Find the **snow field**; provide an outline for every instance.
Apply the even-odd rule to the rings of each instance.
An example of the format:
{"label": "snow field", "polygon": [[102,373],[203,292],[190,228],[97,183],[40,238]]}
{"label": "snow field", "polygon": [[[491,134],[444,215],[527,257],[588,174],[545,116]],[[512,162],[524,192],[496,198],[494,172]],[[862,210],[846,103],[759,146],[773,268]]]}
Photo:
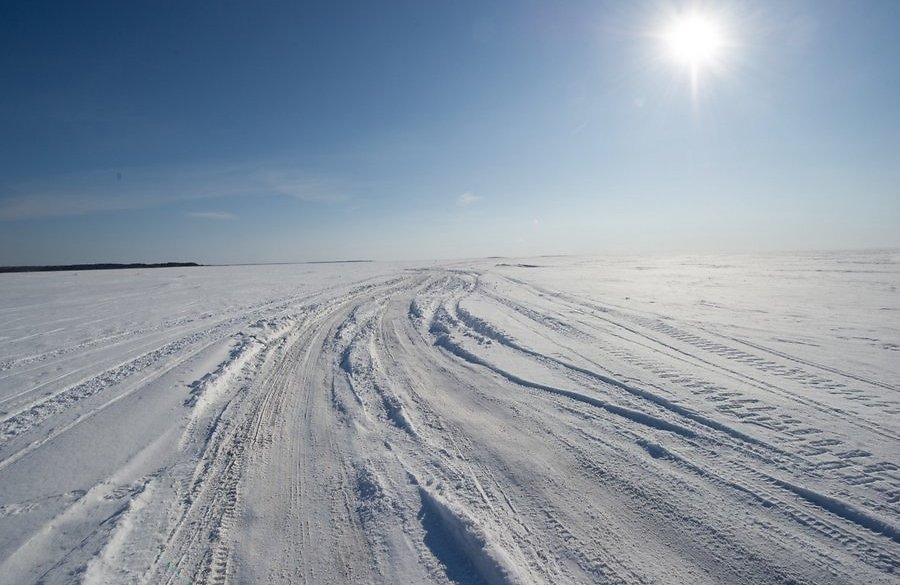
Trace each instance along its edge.
{"label": "snow field", "polygon": [[900,256],[890,252],[664,259],[535,258],[520,262],[490,260],[428,265],[371,264],[183,269],[88,274],[3,275],[0,308],[0,583],[627,583],[895,583],[900,565],[900,367],[896,358],[900,342]]}

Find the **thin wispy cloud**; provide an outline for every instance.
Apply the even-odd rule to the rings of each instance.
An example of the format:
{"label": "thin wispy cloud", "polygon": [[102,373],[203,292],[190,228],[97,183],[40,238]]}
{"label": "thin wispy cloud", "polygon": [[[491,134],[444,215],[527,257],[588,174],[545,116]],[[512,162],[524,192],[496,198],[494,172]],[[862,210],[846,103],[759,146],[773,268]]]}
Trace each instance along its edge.
{"label": "thin wispy cloud", "polygon": [[317,176],[301,172],[265,171],[261,173],[263,183],[270,189],[276,193],[291,197],[306,202],[332,204],[345,202],[351,199],[348,193],[348,186],[342,181],[329,177]]}
{"label": "thin wispy cloud", "polygon": [[182,202],[240,195],[244,187],[229,180],[233,175],[226,170],[215,171],[191,169],[170,169],[166,171],[143,172],[139,170],[119,170],[109,169],[57,176],[26,184],[11,186],[0,185],[0,221],[30,220],[85,215],[107,212],[150,209]]}
{"label": "thin wispy cloud", "polygon": [[232,213],[220,211],[194,211],[187,213],[187,216],[197,219],[209,220],[224,221],[235,220],[237,217]]}
{"label": "thin wispy cloud", "polygon": [[119,198],[77,193],[63,193],[32,193],[25,195],[17,194],[0,199],[0,221],[11,221],[75,216],[98,212],[140,209],[157,205],[140,199]]}
{"label": "thin wispy cloud", "polygon": [[456,197],[456,205],[462,207],[470,206],[483,200],[484,199],[480,196],[475,195],[469,192],[465,192]]}
{"label": "thin wispy cloud", "polygon": [[[275,164],[247,164],[206,168],[179,168],[145,172],[138,170],[103,170],[56,177],[25,185],[0,185],[0,221],[14,221],[76,216],[107,212],[148,209],[192,201],[217,199],[281,195],[312,204],[336,204],[351,201],[352,186],[342,179],[292,170],[281,170]],[[234,219],[219,216],[217,212],[200,211],[195,217],[205,219]]]}

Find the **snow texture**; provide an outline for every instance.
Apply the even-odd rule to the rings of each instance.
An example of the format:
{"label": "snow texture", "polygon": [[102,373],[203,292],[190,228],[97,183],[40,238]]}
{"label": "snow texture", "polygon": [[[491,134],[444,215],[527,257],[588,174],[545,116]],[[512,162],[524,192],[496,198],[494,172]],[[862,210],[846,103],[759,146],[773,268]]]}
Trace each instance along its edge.
{"label": "snow texture", "polygon": [[466,584],[597,583],[900,583],[900,253],[877,252],[652,258],[553,257],[432,264],[361,264],[219,267],[0,275],[0,584],[111,583],[446,583]]}

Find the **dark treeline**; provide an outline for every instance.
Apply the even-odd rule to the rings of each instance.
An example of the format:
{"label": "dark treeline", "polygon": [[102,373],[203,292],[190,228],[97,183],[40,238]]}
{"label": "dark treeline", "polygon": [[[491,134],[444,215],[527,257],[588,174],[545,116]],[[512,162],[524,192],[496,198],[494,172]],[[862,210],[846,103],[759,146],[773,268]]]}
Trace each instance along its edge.
{"label": "dark treeline", "polygon": [[137,268],[158,268],[181,267],[196,267],[202,265],[192,262],[168,262],[166,263],[135,263],[125,264],[109,263],[87,264],[65,265],[41,266],[0,266],[0,273],[27,272],[73,271],[90,270],[136,269]]}

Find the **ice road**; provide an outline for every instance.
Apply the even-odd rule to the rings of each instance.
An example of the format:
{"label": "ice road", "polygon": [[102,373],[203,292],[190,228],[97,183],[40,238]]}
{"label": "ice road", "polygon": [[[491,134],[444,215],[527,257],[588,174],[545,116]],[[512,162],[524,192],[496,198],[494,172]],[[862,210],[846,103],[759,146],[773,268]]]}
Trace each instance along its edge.
{"label": "ice road", "polygon": [[342,264],[214,267],[0,275],[0,583],[470,583],[899,583],[900,569],[900,252],[885,252],[659,258],[542,258],[423,264]]}

